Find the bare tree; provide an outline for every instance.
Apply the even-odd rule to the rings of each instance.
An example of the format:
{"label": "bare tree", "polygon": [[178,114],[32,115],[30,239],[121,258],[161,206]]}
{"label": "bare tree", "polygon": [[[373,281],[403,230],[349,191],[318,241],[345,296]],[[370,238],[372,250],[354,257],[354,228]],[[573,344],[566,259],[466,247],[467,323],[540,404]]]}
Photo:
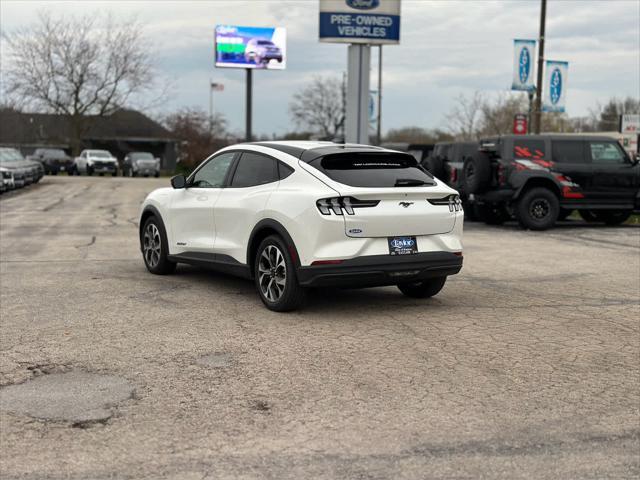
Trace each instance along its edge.
{"label": "bare tree", "polygon": [[212,119],[202,110],[195,108],[184,108],[167,116],[163,122],[175,137],[181,141],[181,163],[188,171],[218,149],[228,145],[231,141],[226,129],[227,122],[221,114],[216,114]]}
{"label": "bare tree", "polygon": [[341,133],[344,123],[344,98],[345,94],[343,82],[338,78],[315,76],[309,85],[294,94],[289,106],[291,116],[296,123],[315,132],[326,139],[332,139]]}
{"label": "bare tree", "polygon": [[482,107],[484,100],[480,92],[476,91],[471,96],[467,97],[463,95],[458,96],[455,101],[454,107],[446,117],[449,131],[459,140],[473,140],[477,138],[478,134],[477,128],[481,113]]}
{"label": "bare tree", "polygon": [[500,92],[494,100],[486,100],[482,102],[481,111],[481,118],[479,122],[479,131],[481,135],[494,135],[511,133],[513,128],[514,116],[517,114],[526,114],[528,110],[528,101],[525,95]]}
{"label": "bare tree", "polygon": [[142,95],[154,88],[154,73],[148,50],[143,38],[141,26],[133,20],[118,24],[110,16],[96,15],[81,17],[62,16],[55,18],[47,13],[41,13],[34,25],[3,34],[9,56],[5,62],[6,94],[25,106],[66,116],[70,120],[72,148],[76,151],[80,148],[80,141],[88,126],[88,115],[105,116],[129,104],[133,96]]}

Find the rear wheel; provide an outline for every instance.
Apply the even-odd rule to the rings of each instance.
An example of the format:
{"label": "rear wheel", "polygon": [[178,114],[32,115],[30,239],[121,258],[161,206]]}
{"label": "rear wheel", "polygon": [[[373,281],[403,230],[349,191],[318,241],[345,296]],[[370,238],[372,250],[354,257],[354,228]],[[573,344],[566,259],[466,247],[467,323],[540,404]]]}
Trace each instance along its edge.
{"label": "rear wheel", "polygon": [[501,225],[506,221],[510,220],[511,218],[504,205],[496,204],[474,204],[474,214],[477,219],[489,225]]}
{"label": "rear wheel", "polygon": [[264,239],[257,248],[254,264],[254,281],[260,297],[265,306],[271,310],[281,312],[294,310],[301,306],[304,301],[306,294],[305,289],[298,284],[294,264],[284,241],[279,236],[273,235]]}
{"label": "rear wheel", "polygon": [[141,245],[144,262],[150,273],[162,275],[174,272],[176,267],[176,263],[171,261],[167,258],[168,252],[168,243],[166,233],[163,224],[156,216],[151,216],[145,221],[141,241]]}
{"label": "rear wheel", "polygon": [[86,172],[88,176],[92,176],[93,175],[93,171],[92,167],[88,166],[86,168]]}
{"label": "rear wheel", "polygon": [[553,227],[558,218],[560,209],[558,197],[549,189],[542,187],[528,189],[516,203],[516,215],[521,226],[533,230],[545,230]]}
{"label": "rear wheel", "polygon": [[397,285],[398,289],[406,296],[413,298],[429,298],[439,293],[445,284],[447,277],[438,277],[418,282],[402,283]]}

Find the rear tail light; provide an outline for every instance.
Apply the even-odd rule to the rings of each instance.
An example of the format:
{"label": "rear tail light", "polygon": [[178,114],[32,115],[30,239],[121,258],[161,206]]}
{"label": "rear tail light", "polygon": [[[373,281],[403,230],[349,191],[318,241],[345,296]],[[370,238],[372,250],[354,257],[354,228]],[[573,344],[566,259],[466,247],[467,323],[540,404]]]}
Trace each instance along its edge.
{"label": "rear tail light", "polygon": [[462,211],[462,203],[459,195],[454,194],[438,199],[428,199],[428,202],[434,205],[448,205],[450,212],[454,212]]}
{"label": "rear tail light", "polygon": [[377,206],[379,204],[379,200],[361,200],[351,197],[335,197],[317,200],[316,205],[322,215],[330,215],[332,212],[337,215],[343,215],[343,210],[349,215],[354,215],[354,209],[359,208],[368,208]]}

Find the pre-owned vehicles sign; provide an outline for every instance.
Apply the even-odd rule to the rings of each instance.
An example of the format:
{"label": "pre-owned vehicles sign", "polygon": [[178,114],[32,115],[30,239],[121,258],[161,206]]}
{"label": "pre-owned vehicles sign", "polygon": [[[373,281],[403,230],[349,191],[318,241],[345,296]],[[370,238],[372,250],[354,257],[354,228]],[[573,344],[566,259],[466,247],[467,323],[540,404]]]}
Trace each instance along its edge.
{"label": "pre-owned vehicles sign", "polygon": [[324,42],[347,43],[388,44],[398,44],[400,37],[400,0],[320,0],[319,38]]}

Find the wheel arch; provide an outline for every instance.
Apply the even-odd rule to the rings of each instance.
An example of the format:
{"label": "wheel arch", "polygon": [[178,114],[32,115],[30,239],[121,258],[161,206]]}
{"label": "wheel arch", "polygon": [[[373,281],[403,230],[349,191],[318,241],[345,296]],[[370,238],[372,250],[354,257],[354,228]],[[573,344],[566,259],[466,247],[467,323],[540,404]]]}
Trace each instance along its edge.
{"label": "wheel arch", "polygon": [[290,254],[297,269],[300,265],[300,260],[298,252],[294,242],[291,236],[283,225],[275,219],[268,218],[262,220],[256,224],[251,233],[247,245],[247,264],[249,268],[251,279],[254,276],[255,254],[260,243],[264,238],[274,234],[281,236],[287,245]]}
{"label": "wheel arch", "polygon": [[522,185],[517,189],[513,199],[517,200],[522,197],[523,194],[530,189],[539,187],[546,188],[553,192],[559,199],[562,199],[562,192],[561,188],[556,180],[545,176],[535,176],[524,179]]}
{"label": "wheel arch", "polygon": [[144,224],[149,217],[154,216],[161,222],[166,235],[166,226],[161,215],[159,211],[155,206],[151,205],[147,205],[143,210],[140,218],[139,231],[139,240],[141,250],[142,248],[142,240]]}

